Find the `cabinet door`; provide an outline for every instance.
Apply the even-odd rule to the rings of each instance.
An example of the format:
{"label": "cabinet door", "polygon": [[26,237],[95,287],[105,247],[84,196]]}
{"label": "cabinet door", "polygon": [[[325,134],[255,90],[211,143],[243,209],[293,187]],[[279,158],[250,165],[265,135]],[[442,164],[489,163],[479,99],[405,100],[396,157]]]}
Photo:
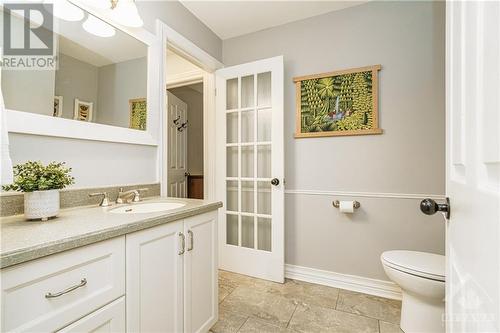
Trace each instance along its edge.
{"label": "cabinet door", "polygon": [[113,302],[101,308],[57,332],[65,333],[80,332],[78,333],[89,332],[101,333],[108,332],[125,332],[125,297],[121,297]]}
{"label": "cabinet door", "polygon": [[217,303],[218,305],[217,252],[217,211],[212,212],[192,217],[184,220],[184,225],[186,237],[186,249],[184,267],[185,280],[184,293],[185,297],[184,302],[185,315],[184,320],[185,332],[206,332],[217,322],[218,310]]}
{"label": "cabinet door", "polygon": [[126,287],[127,303],[127,331],[132,332],[183,332],[183,269],[182,240],[183,224],[182,220],[133,233],[126,236],[126,269],[127,283]]}

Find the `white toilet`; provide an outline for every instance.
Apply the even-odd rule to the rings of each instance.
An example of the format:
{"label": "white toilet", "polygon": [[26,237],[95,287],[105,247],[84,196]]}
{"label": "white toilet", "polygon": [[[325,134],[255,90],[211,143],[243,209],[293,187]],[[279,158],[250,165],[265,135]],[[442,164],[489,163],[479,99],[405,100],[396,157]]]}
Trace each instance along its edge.
{"label": "white toilet", "polygon": [[443,319],[445,308],[445,257],[441,255],[412,251],[396,250],[384,252],[381,256],[381,260],[385,271],[389,278],[401,287],[402,291],[401,329],[406,333],[424,333],[445,332],[445,328]]}

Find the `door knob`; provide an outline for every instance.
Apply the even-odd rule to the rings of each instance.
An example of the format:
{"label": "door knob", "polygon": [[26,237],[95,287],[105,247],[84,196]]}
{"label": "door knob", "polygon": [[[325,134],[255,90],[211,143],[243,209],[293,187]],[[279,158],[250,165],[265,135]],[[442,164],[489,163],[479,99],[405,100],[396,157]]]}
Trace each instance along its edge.
{"label": "door knob", "polygon": [[271,184],[275,186],[278,186],[280,182],[279,183],[279,179],[275,178],[274,177],[271,181]]}
{"label": "door knob", "polygon": [[432,215],[436,213],[438,211],[445,213],[446,218],[449,219],[450,217],[450,211],[451,211],[449,198],[446,198],[446,203],[441,204],[437,203],[432,199],[427,198],[427,199],[422,200],[420,204],[420,209],[424,214],[428,215]]}

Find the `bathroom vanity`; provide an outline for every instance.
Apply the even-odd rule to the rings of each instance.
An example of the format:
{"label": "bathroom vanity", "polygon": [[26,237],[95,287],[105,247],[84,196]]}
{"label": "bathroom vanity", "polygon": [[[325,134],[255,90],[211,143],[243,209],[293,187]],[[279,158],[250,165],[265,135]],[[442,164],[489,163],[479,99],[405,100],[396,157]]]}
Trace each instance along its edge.
{"label": "bathroom vanity", "polygon": [[[34,332],[58,331],[63,332],[87,332],[104,329],[115,332],[207,332],[217,320],[217,210],[222,203],[184,199],[180,200],[155,198],[135,204],[110,207],[87,207],[62,210],[58,218],[45,222],[28,222],[20,215],[2,219],[1,249],[0,260],[1,270],[2,306],[1,331]],[[136,208],[147,203],[144,207],[157,208],[167,204],[171,209],[154,212],[140,212]],[[181,208],[173,203],[186,203]]]}

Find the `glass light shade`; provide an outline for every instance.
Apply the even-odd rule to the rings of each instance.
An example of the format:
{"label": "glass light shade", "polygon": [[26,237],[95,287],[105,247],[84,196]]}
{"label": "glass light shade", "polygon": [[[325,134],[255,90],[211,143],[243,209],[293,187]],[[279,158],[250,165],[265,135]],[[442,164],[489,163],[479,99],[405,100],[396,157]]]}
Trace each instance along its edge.
{"label": "glass light shade", "polygon": [[45,1],[46,4],[53,4],[53,15],[58,18],[66,21],[70,21],[74,22],[80,21],[84,18],[84,14],[83,10],[65,0],[60,0],[52,1],[48,0],[50,1]]}
{"label": "glass light shade", "polygon": [[82,25],[85,30],[90,33],[97,36],[102,37],[110,37],[114,36],[116,32],[115,28],[101,20],[95,17],[96,16],[89,15],[86,21]]}
{"label": "glass light shade", "polygon": [[109,0],[83,0],[82,2],[86,4],[95,8],[104,9],[110,9],[111,7],[111,1]]}
{"label": "glass light shade", "polygon": [[138,10],[133,0],[119,0],[115,8],[111,12],[111,19],[120,24],[125,26],[132,27],[139,27],[143,26],[143,21],[139,15]]}

